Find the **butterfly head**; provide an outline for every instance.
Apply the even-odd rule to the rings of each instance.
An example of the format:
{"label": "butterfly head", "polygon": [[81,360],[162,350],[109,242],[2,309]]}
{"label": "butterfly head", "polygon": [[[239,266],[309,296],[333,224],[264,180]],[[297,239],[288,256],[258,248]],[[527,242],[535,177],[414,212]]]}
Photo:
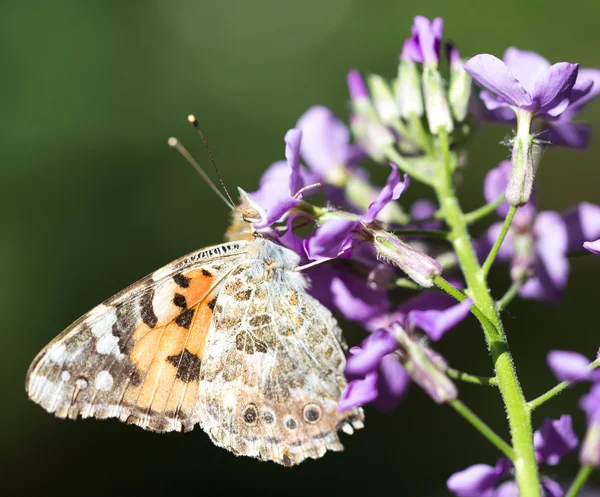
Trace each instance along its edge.
{"label": "butterfly head", "polygon": [[240,189],[240,203],[232,211],[232,219],[229,227],[225,235],[226,241],[246,240],[250,240],[257,236],[257,231],[254,227],[254,223],[259,223],[262,219],[261,210],[250,198],[247,193]]}

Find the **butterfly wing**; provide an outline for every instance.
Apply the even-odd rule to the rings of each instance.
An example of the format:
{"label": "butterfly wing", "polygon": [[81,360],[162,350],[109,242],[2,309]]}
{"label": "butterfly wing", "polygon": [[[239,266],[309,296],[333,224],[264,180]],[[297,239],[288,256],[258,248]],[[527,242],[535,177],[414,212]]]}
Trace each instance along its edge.
{"label": "butterfly wing", "polygon": [[240,241],[209,247],[188,255],[149,275],[90,311],[65,330],[40,352],[27,373],[26,388],[31,399],[59,417],[115,417],[154,431],[190,430],[198,421],[197,411],[200,365],[217,295],[227,276],[246,255],[248,242]]}
{"label": "butterfly wing", "polygon": [[[344,450],[337,434],[338,429],[352,434],[354,428],[362,428],[363,410],[354,409],[341,413],[337,410],[338,400],[347,383],[343,374],[345,359],[340,329],[330,312],[304,291],[305,278],[289,269],[271,270],[271,262],[259,259],[231,273],[218,296],[214,317],[207,339],[200,376],[199,410],[200,424],[217,445],[225,447],[240,455],[247,455],[288,465],[297,464],[307,458],[319,458],[328,450]],[[272,244],[271,250],[287,250]]]}

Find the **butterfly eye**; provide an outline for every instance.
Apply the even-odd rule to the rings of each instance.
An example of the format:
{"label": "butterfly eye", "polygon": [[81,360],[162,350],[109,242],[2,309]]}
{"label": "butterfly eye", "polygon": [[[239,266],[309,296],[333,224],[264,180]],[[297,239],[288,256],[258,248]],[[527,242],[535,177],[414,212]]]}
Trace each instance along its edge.
{"label": "butterfly eye", "polygon": [[253,208],[247,208],[242,211],[242,217],[245,221],[250,222],[255,222],[260,221],[261,217],[257,210]]}

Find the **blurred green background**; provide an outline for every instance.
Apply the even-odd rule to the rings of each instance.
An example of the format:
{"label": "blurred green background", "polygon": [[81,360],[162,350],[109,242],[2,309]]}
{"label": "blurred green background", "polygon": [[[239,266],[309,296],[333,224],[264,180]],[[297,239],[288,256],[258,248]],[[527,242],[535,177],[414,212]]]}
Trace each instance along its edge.
{"label": "blurred green background", "polygon": [[[344,74],[352,67],[393,77],[401,45],[416,14],[445,17],[447,38],[456,42],[465,56],[488,51],[500,56],[508,45],[539,51],[553,61],[579,61],[583,67],[600,67],[596,34],[600,2],[579,0],[566,10],[560,1],[449,2],[355,1],[124,1],[2,2],[0,19],[0,42],[2,57],[0,138],[2,154],[2,276],[3,358],[0,362],[2,382],[0,491],[5,495],[110,495],[240,493],[247,495],[318,495],[335,490],[341,495],[375,495],[386,490],[402,496],[446,496],[445,479],[453,472],[478,462],[494,463],[498,454],[449,408],[435,405],[415,388],[392,417],[367,409],[366,429],[343,439],[347,451],[289,469],[234,456],[213,446],[202,430],[182,434],[157,435],[113,421],[60,421],[27,400],[23,387],[26,370],[35,353],[78,316],[138,278],[185,253],[220,241],[229,216],[226,208],[165,141],[172,135],[179,137],[206,166],[209,162],[185,116],[191,111],[197,114],[227,184],[253,190],[264,167],[284,156],[283,134],[311,104],[326,104],[345,119],[348,107]],[[577,349],[592,357],[600,344],[597,321],[600,261],[591,256],[574,259],[569,289],[561,306],[516,302],[505,315],[508,334],[526,393],[531,398],[555,382],[544,363],[547,350],[557,348]],[[587,151],[549,150],[539,173],[542,208],[561,210],[582,200],[600,203],[599,139]],[[465,209],[482,203],[481,184],[486,171],[510,153],[499,144],[509,128],[489,126],[473,139],[471,161],[460,193]],[[479,374],[491,373],[482,337],[473,321],[449,335],[439,348],[455,367]],[[505,436],[505,414],[495,391],[467,385],[460,387],[464,400]],[[536,423],[571,409],[581,435],[584,421],[575,405],[582,389],[567,392],[534,415]],[[550,474],[567,479],[577,468],[575,455]],[[585,119],[600,125],[600,101],[587,110]],[[507,281],[501,270],[492,283],[500,296]]]}

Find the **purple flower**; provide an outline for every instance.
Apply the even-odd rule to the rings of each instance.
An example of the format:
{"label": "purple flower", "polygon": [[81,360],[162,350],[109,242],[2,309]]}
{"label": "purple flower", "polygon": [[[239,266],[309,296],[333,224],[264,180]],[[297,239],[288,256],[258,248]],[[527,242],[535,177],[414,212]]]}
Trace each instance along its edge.
{"label": "purple flower", "polygon": [[363,215],[354,219],[336,218],[324,223],[308,241],[305,247],[308,257],[313,260],[328,257],[337,257],[340,252],[348,249],[351,245],[352,238],[358,231],[362,225],[372,223],[383,208],[390,202],[398,199],[409,184],[408,176],[404,176],[404,182],[400,182],[400,175],[396,164],[390,163],[392,170],[385,186],[381,191],[377,199],[370,204],[367,212]]}
{"label": "purple flower", "polygon": [[564,62],[550,65],[546,59],[533,52],[522,51],[512,47],[505,52],[504,62],[491,54],[480,54],[468,60],[465,65],[465,70],[482,86],[495,95],[485,93],[481,96],[488,109],[494,110],[501,107],[519,108],[537,115],[545,115],[556,117],[566,110],[569,105],[572,90],[577,80],[578,64],[572,64]]}
{"label": "purple flower", "polygon": [[561,381],[566,381],[570,382],[579,381],[589,381],[596,382],[600,381],[600,370],[594,370],[590,368],[591,362],[583,355],[577,352],[556,350],[548,353],[547,358],[547,362],[554,375]]}
{"label": "purple flower", "polygon": [[592,242],[584,242],[583,247],[584,245],[584,248],[597,255],[600,255],[600,239]]}
{"label": "purple flower", "polygon": [[496,488],[502,479],[510,474],[511,464],[506,458],[501,458],[495,466],[491,466],[484,464],[476,464],[465,469],[450,476],[447,482],[447,486],[449,490],[459,497],[495,497],[496,493]]}
{"label": "purple flower", "polygon": [[346,366],[345,373],[349,380],[348,386],[339,401],[338,408],[341,411],[373,402],[377,408],[387,412],[393,410],[405,394],[410,383],[410,378],[393,353],[400,346],[395,338],[387,332],[381,330],[370,335],[363,342],[361,346],[352,348]]}
{"label": "purple flower", "polygon": [[262,219],[258,222],[253,224],[256,229],[265,228],[283,219],[287,212],[299,203],[302,199],[301,189],[310,183],[311,176],[300,166],[300,149],[302,137],[302,131],[298,129],[290,129],[285,136],[286,146],[285,150],[286,162],[281,161],[272,164],[262,176],[258,191],[250,194],[242,193],[247,199],[251,206],[256,209]]}
{"label": "purple flower", "polygon": [[[571,122],[587,103],[600,93],[600,71],[595,69],[579,69],[568,99],[567,107],[555,116],[556,112],[546,114],[542,116],[546,122],[549,133],[548,137],[551,144],[579,148],[584,148],[588,145],[591,132],[590,128],[587,124]],[[537,78],[549,74],[550,63],[540,55],[529,51],[524,51],[511,47],[505,52],[504,63],[507,69],[522,85],[525,89],[532,92]],[[481,97],[489,111],[488,118],[496,121],[515,122],[515,114],[508,104],[491,95],[486,91],[482,91]],[[566,105],[563,100],[562,105]]]}
{"label": "purple flower", "polygon": [[[582,203],[563,214],[550,211],[537,213],[535,202],[535,194],[529,201],[517,210],[510,230],[496,259],[500,262],[511,260],[511,274],[514,280],[527,279],[518,294],[523,298],[558,302],[566,285],[569,272],[568,256],[581,252],[584,241],[600,236],[600,207],[589,203]],[[498,198],[506,187],[510,170],[510,163],[506,160],[487,174],[484,186],[485,199],[490,202]],[[500,232],[502,224],[498,223],[491,226],[481,247],[480,251],[492,245]],[[508,203],[502,203],[497,209],[498,215],[505,216],[509,207]]]}
{"label": "purple flower", "polygon": [[407,319],[408,321],[424,331],[430,339],[437,341],[441,339],[445,333],[454,327],[466,318],[470,312],[472,306],[472,302],[469,298],[444,310],[414,310],[409,312]]}
{"label": "purple flower", "polygon": [[302,131],[302,139],[300,151],[306,165],[318,176],[320,180],[337,186],[339,182],[339,177],[345,175],[347,166],[355,163],[364,157],[362,150],[356,145],[350,144],[350,131],[341,121],[336,118],[332,111],[323,106],[315,106],[308,109],[297,122],[296,127]]}
{"label": "purple flower", "polygon": [[563,415],[557,420],[552,420],[547,418],[541,428],[534,433],[534,445],[536,452],[536,457],[540,465],[544,463],[552,466],[557,465],[562,457],[572,452],[577,448],[579,441],[573,430],[571,416],[567,415]]}
{"label": "purple flower", "polygon": [[422,63],[436,68],[440,58],[440,50],[443,33],[444,21],[440,18],[436,18],[432,21],[422,16],[415,16],[413,24],[411,37],[406,40],[403,46],[401,57],[403,60]]}

